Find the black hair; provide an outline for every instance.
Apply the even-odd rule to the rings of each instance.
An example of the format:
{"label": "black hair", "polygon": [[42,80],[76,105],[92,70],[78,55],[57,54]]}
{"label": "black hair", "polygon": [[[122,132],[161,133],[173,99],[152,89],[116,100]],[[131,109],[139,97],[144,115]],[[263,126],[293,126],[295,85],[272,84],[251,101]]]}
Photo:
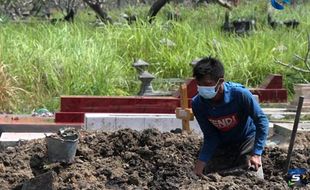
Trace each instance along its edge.
{"label": "black hair", "polygon": [[196,63],[193,69],[193,76],[197,81],[201,81],[204,77],[208,76],[211,80],[218,81],[219,79],[224,77],[224,67],[222,63],[218,59],[210,57],[204,57]]}

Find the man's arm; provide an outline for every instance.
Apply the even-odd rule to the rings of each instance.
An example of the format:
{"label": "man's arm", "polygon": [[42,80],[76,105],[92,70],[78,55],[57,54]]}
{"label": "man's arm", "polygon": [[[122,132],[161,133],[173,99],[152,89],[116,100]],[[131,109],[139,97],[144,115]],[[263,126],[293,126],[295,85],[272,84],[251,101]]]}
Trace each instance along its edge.
{"label": "man's arm", "polygon": [[199,159],[195,167],[194,172],[198,175],[202,175],[202,172],[206,164],[210,159],[219,143],[219,138],[218,133],[211,123],[207,120],[206,116],[204,116],[199,112],[197,107],[193,103],[192,108],[193,112],[203,133],[204,141],[201,149],[198,160]]}
{"label": "man's arm", "polygon": [[263,151],[267,137],[269,128],[269,123],[268,119],[264,113],[263,112],[258,102],[254,99],[252,94],[248,89],[244,89],[242,93],[242,98],[245,111],[249,114],[253,121],[256,127],[256,133],[254,147],[253,154],[256,155],[261,155]]}
{"label": "man's arm", "polygon": [[200,151],[199,157],[199,161],[200,160],[206,163],[210,160],[215,150],[219,143],[219,139],[218,134],[215,130],[216,129],[212,129],[212,127],[205,125],[203,125],[203,122],[199,122],[198,120],[198,122],[203,133],[204,138],[202,147]]}

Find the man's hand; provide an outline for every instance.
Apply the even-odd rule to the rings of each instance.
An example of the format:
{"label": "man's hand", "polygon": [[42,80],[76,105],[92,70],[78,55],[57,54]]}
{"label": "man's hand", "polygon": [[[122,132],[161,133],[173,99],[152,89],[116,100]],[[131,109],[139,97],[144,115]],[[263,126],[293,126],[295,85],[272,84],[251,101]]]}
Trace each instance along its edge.
{"label": "man's hand", "polygon": [[206,165],[206,163],[200,160],[198,160],[194,168],[194,171],[193,172],[198,176],[202,176],[203,175],[203,171]]}
{"label": "man's hand", "polygon": [[252,155],[249,160],[248,162],[249,168],[252,168],[256,170],[256,172],[259,168],[260,167],[262,166],[261,160],[261,156],[257,155]]}

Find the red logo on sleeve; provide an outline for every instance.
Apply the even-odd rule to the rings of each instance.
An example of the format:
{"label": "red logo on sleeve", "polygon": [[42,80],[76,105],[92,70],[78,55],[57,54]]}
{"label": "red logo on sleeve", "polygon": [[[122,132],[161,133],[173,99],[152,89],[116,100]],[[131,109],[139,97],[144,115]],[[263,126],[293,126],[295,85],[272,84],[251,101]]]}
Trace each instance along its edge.
{"label": "red logo on sleeve", "polygon": [[226,132],[237,126],[239,122],[238,119],[236,112],[235,114],[228,115],[220,117],[215,118],[213,117],[209,117],[208,120],[217,128],[221,131],[224,132]]}

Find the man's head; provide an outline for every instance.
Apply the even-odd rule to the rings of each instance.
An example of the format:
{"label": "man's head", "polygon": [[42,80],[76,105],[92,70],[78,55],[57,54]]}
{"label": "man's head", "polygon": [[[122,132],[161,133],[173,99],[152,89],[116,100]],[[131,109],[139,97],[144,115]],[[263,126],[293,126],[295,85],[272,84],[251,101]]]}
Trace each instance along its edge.
{"label": "man's head", "polygon": [[203,58],[197,62],[193,69],[193,76],[198,82],[200,81],[202,82],[207,76],[207,78],[216,82],[221,78],[224,78],[224,68],[222,63],[218,60],[214,58],[210,57],[207,57]]}
{"label": "man's head", "polygon": [[207,99],[212,99],[216,101],[220,99],[223,89],[222,84],[224,81],[224,67],[222,63],[218,60],[214,58],[210,57],[206,57],[197,62],[193,69],[193,76],[196,80],[198,85],[198,91],[201,96]]}

